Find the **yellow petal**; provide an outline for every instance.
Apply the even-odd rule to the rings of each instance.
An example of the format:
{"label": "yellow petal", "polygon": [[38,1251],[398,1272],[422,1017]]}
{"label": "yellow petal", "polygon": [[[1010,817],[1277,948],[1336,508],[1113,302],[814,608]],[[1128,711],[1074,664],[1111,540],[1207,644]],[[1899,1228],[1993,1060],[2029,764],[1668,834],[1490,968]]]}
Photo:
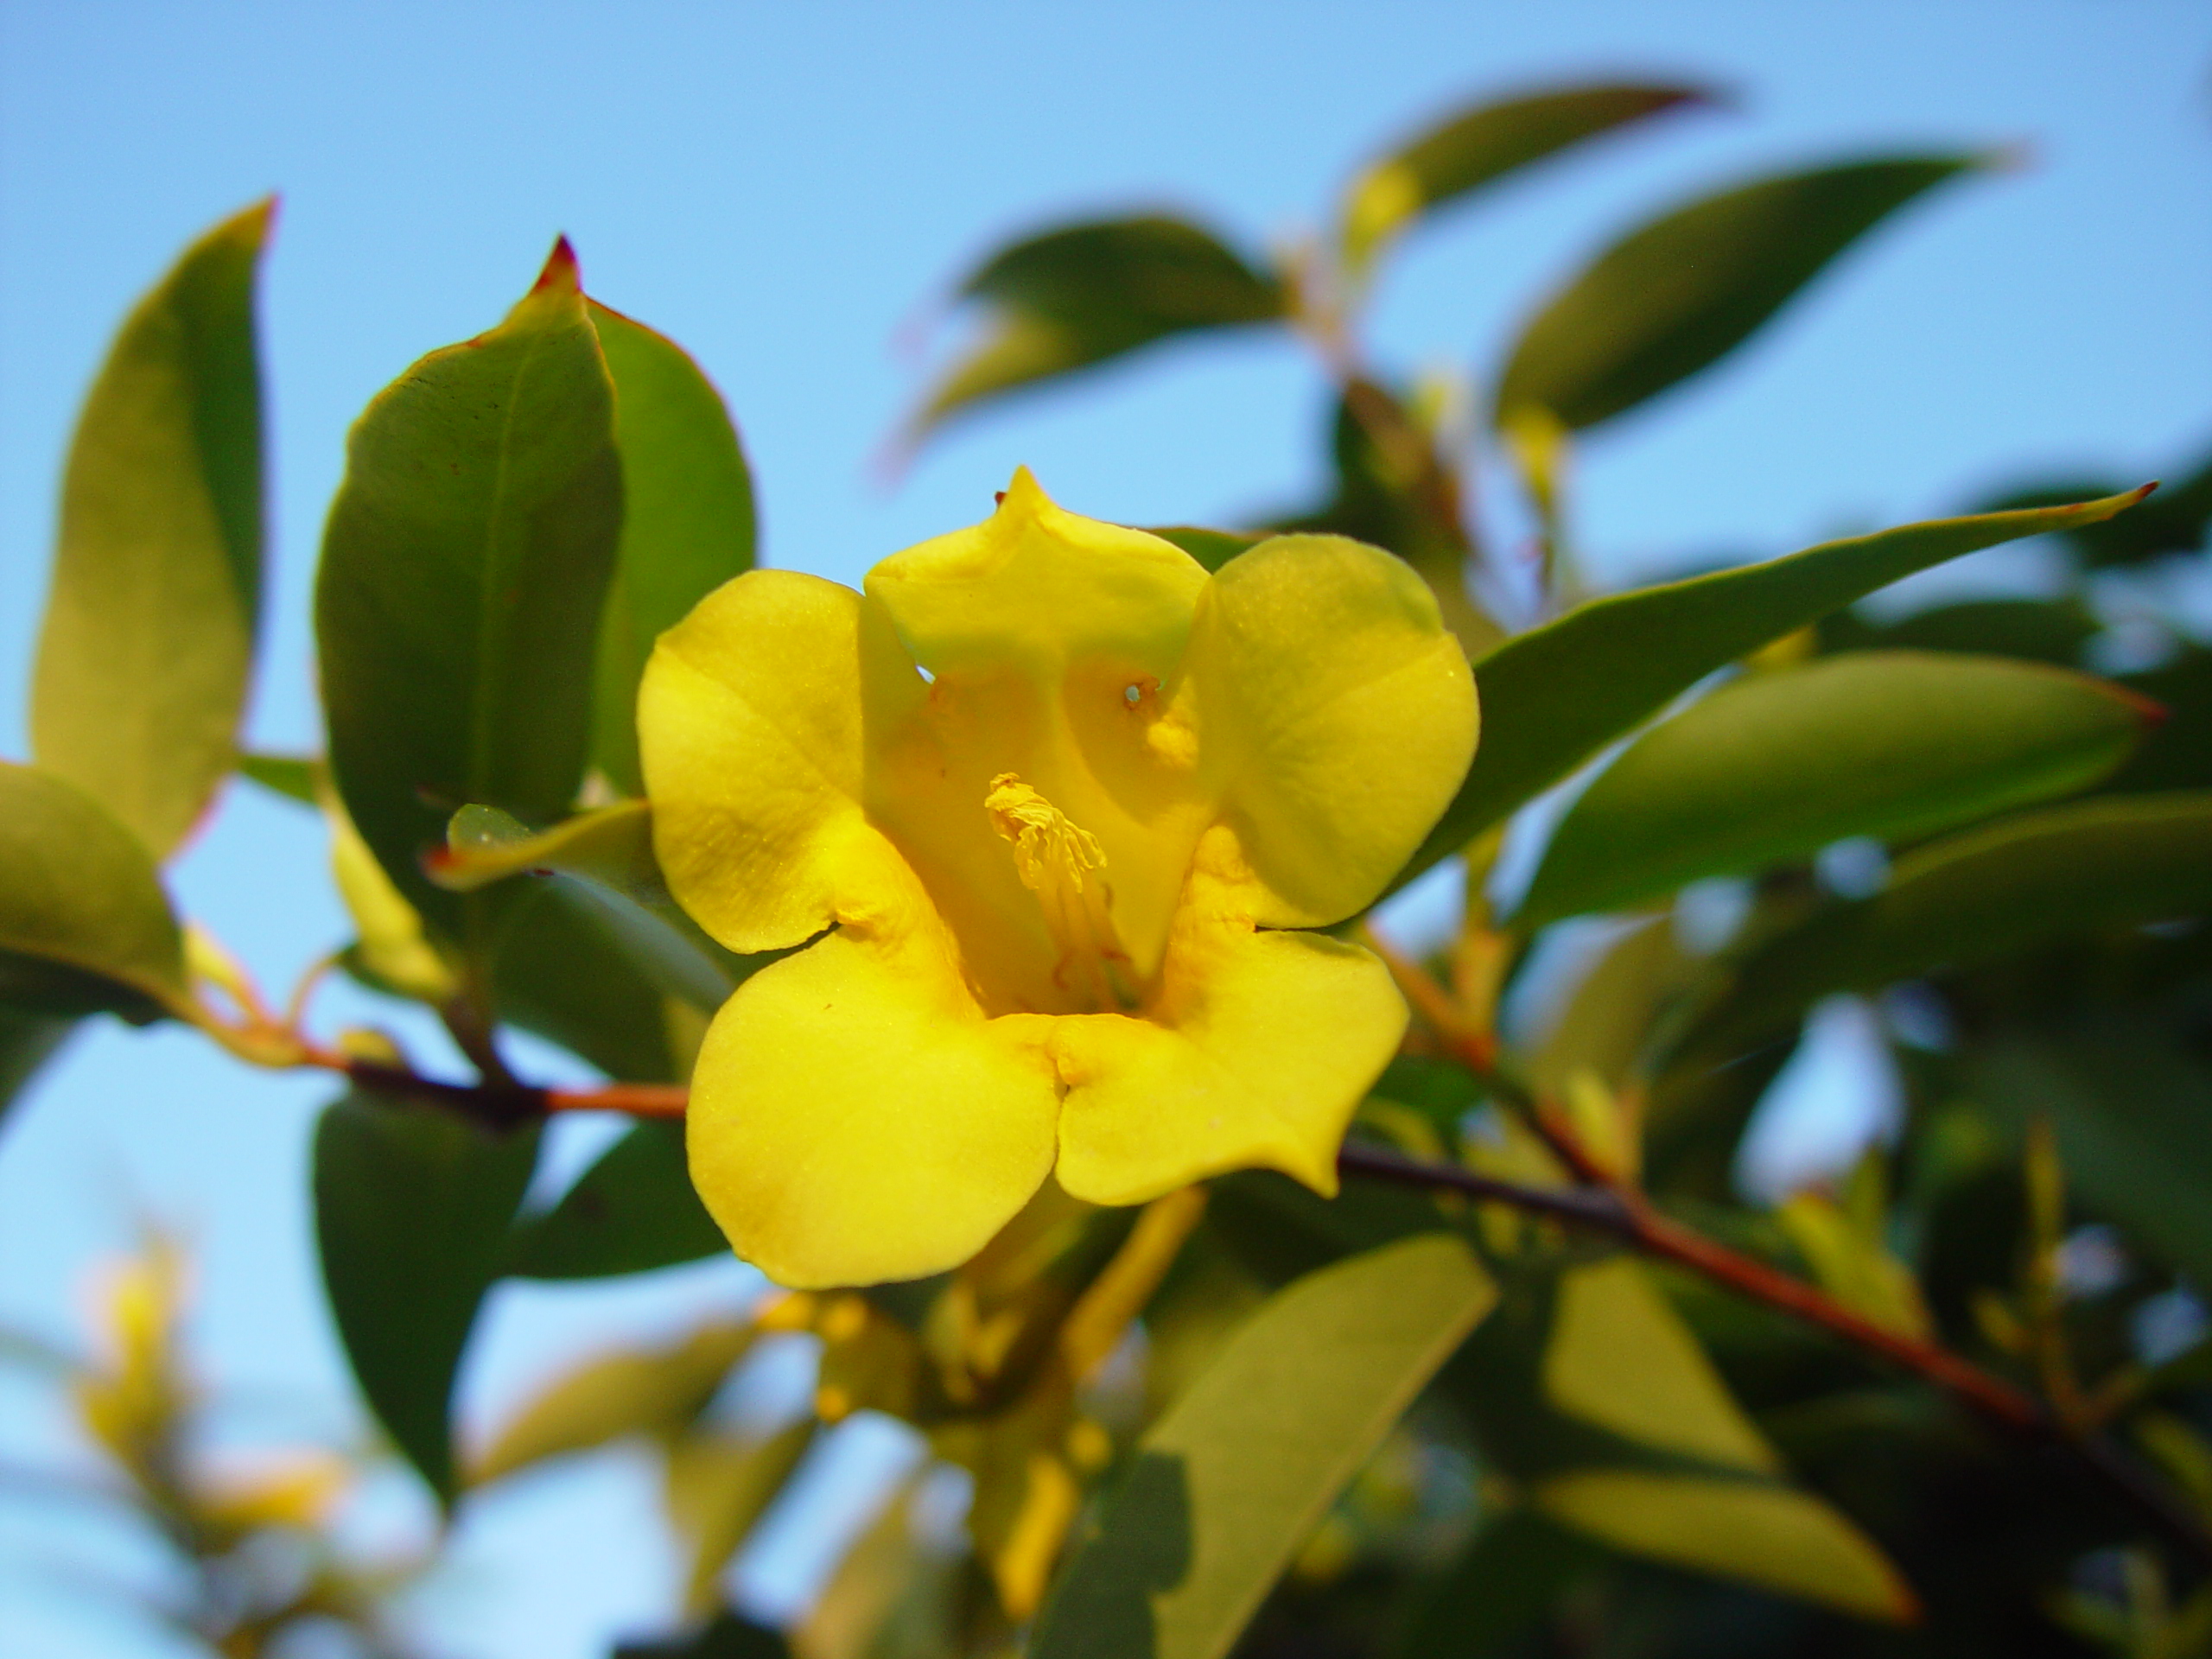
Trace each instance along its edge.
{"label": "yellow petal", "polygon": [[1201,599],[1186,664],[1209,768],[1220,767],[1224,820],[1234,828],[1262,889],[1254,916],[1263,927],[1332,925],[1370,903],[1441,814],[1460,783],[1474,750],[1478,722],[1472,675],[1425,583],[1402,560],[1342,537],[1290,536],[1264,543],[1225,564]]}
{"label": "yellow petal", "polygon": [[695,1069],[688,1120],[690,1171],[702,1198],[739,1253],[778,1282],[800,1289],[911,1279],[955,1266],[974,1254],[1040,1186],[1054,1159],[1055,1084],[1036,1039],[1045,1022],[1030,1016],[987,1021],[960,977],[954,946],[915,879],[885,846],[888,863],[868,876],[869,909],[842,912],[840,931],[748,979],[714,1020]]}
{"label": "yellow petal", "polygon": [[1313,933],[1255,931],[1250,900],[1258,891],[1228,830],[1217,827],[1203,839],[1168,948],[1156,1002],[1141,1017],[1110,1014],[1066,1017],[1052,1022],[1052,1057],[1067,1090],[1061,1111],[1058,1179],[1072,1196],[1106,1205],[1131,1205],[1227,1169],[1260,1166],[1279,1169],[1327,1196],[1336,1192],[1335,1154],[1354,1109],[1403,1036],[1407,1010],[1382,963],[1360,948]]}
{"label": "yellow petal", "polygon": [[829,926],[854,875],[880,868],[878,836],[863,817],[864,733],[906,722],[928,692],[880,611],[841,585],[794,572],[751,571],[716,590],[659,641],[641,681],[639,713],[641,762],[654,809],[654,848],[674,896],[711,935],[734,951],[788,948]]}

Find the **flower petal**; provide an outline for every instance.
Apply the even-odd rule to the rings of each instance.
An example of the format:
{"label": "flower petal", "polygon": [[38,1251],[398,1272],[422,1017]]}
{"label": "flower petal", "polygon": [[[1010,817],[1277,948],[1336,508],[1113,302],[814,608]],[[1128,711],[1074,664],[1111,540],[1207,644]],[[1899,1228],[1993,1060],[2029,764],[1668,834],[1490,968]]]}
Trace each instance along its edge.
{"label": "flower petal", "polygon": [[851,882],[880,868],[879,836],[862,815],[865,734],[901,725],[928,692],[880,612],[844,587],[799,573],[763,569],[741,575],[710,594],[658,642],[641,682],[639,712],[641,761],[654,810],[655,850],[675,898],[721,944],[741,953],[789,947],[830,926]]}
{"label": "flower petal", "polygon": [[1217,826],[1202,840],[1165,961],[1158,1002],[1142,1018],[1114,1014],[1066,1017],[1052,1022],[1052,1057],[1067,1090],[1060,1115],[1058,1179],[1071,1196],[1109,1205],[1139,1203],[1210,1174],[1244,1166],[1274,1166],[1327,1196],[1336,1192],[1335,1155],[1354,1109],[1403,1036],[1407,1011],[1382,963],[1357,946],[1312,933],[1255,931],[1249,900],[1257,891],[1230,830]]}
{"label": "flower petal", "polygon": [[1289,536],[1266,542],[1227,563],[1202,596],[1186,664],[1209,767],[1222,766],[1223,820],[1233,827],[1262,887],[1254,918],[1263,927],[1332,925],[1370,904],[1444,811],[1474,753],[1478,719],[1471,671],[1423,581],[1402,560],[1343,537]]}
{"label": "flower petal", "polygon": [[1045,1022],[1029,1015],[988,1021],[961,981],[952,943],[912,874],[900,864],[868,883],[881,906],[846,919],[838,931],[747,979],[715,1019],[694,1069],[687,1132],[692,1181],[739,1255],[785,1287],[815,1288],[916,1278],[959,1264],[980,1249],[1040,1186],[1053,1162],[1057,1090],[1039,1040]]}

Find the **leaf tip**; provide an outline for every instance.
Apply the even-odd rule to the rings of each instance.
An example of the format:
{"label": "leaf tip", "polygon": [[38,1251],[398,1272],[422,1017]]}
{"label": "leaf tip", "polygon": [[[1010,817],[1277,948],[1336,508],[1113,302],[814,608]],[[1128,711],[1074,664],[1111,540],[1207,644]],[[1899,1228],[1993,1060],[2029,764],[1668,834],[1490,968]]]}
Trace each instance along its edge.
{"label": "leaf tip", "polygon": [[575,295],[582,292],[579,264],[572,244],[563,233],[558,237],[531,290],[533,295],[550,290],[559,293]]}

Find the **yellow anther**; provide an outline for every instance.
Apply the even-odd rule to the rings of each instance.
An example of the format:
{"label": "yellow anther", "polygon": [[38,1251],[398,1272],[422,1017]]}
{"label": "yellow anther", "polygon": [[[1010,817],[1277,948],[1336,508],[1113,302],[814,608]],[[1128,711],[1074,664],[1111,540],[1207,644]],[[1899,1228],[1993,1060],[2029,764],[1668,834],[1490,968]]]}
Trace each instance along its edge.
{"label": "yellow anther", "polygon": [[1057,880],[1065,880],[1078,893],[1084,891],[1085,874],[1104,868],[1105,855],[1096,839],[1075,823],[1014,773],[1001,773],[994,778],[984,806],[999,834],[1013,844],[1017,869],[1025,886],[1041,893]]}
{"label": "yellow anther", "polygon": [[1096,1011],[1131,1007],[1136,1002],[1128,962],[1110,915],[1110,891],[1104,879],[1106,856],[1099,842],[1014,774],[1003,772],[994,778],[984,806],[995,830],[1010,843],[1017,872],[1024,886],[1037,894],[1046,926],[1062,953],[1054,976],[1059,986]]}

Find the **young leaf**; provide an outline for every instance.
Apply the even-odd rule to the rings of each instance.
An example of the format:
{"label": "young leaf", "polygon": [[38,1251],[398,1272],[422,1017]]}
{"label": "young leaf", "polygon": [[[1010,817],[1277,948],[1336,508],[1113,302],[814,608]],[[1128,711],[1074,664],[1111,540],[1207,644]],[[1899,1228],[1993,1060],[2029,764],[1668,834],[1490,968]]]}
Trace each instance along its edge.
{"label": "young leaf", "polygon": [[1044,1612],[1033,1650],[1039,1659],[1217,1659],[1228,1651],[1300,1543],[1413,1397],[1493,1305],[1495,1289],[1465,1244],[1452,1235],[1426,1234],[1322,1269],[1276,1294],[1226,1343],[1211,1365],[1141,1440],[1127,1475],[1106,1500],[1094,1532],[1080,1547]]}
{"label": "young leaf", "polygon": [[1917,849],[1895,864],[1886,888],[1866,901],[1834,906],[1762,946],[1737,967],[1733,992],[1707,1011],[1680,1045],[1682,1056],[1714,1057],[1754,1043],[1830,992],[1872,989],[1942,967],[1963,967],[1996,959],[2035,943],[2091,930],[2201,916],[2212,909],[2212,792],[2103,798],[2026,813]]}
{"label": "young leaf", "polygon": [[1393,884],[1401,887],[1551,785],[1708,674],[1764,645],[1904,575],[1985,547],[2110,518],[2143,499],[2144,489],[2074,505],[1923,523],[1821,545],[1782,558],[1593,601],[1502,645],[1475,664],[1484,729],[1475,760],[1454,801]]}
{"label": "young leaf", "polygon": [[1535,1485],[1530,1497],[1540,1513],[1628,1553],[1752,1584],[1872,1620],[1901,1624],[1915,1618],[1918,1599],[1880,1549],[1836,1510],[1810,1495],[1772,1484],[1637,1469],[1582,1469],[1548,1477]]}
{"label": "young leaf", "polygon": [[445,1503],[451,1503],[458,1487],[448,1410],[459,1363],[483,1298],[497,1275],[510,1223],[530,1179],[539,1136],[535,1128],[496,1136],[448,1111],[348,1094],[325,1109],[315,1135],[314,1178],[317,1233],[325,1289],[353,1370],[369,1404],[401,1450]]}
{"label": "young leaf", "polygon": [[1014,390],[1096,364],[1176,334],[1274,321],[1285,315],[1288,297],[1280,277],[1251,265],[1211,233],[1180,219],[1150,215],[1076,224],[1052,230],[1000,250],[963,283],[958,297],[983,303],[991,316],[984,339],[944,376],[908,423],[909,436],[918,440],[953,414]]}
{"label": "young leaf", "polygon": [[1344,266],[1354,274],[1363,270],[1418,217],[1577,143],[1676,107],[1713,101],[1705,90],[1670,86],[1611,83],[1553,91],[1475,105],[1456,112],[1366,168],[1351,185],[1342,210],[1339,238]]}
{"label": "young leaf", "polygon": [[648,1271],[723,1253],[730,1247],[697,1198],[689,1178],[680,1123],[639,1122],[607,1150],[550,1210],[517,1224],[504,1270],[515,1276],[553,1280],[593,1278]]}
{"label": "young leaf", "polygon": [[1990,160],[1969,155],[1869,160],[1751,183],[1681,207],[1638,229],[1611,246],[1546,305],[1518,340],[1499,381],[1494,423],[1507,430],[1529,410],[1541,410],[1569,429],[1584,429],[1629,410],[1704,368],[1738,346],[1863,234],[1923,191]]}
{"label": "young leaf", "polygon": [[37,768],[0,762],[0,1003],[30,1013],[65,1016],[110,1010],[142,1022],[181,1003],[188,995],[181,936],[150,856],[138,839],[97,802],[72,785]]}
{"label": "young leaf", "polygon": [[489,334],[425,357],[374,400],[352,432],[346,478],[330,512],[315,600],[332,772],[354,823],[397,887],[434,924],[457,932],[462,902],[429,885],[416,862],[459,805],[479,800],[541,823],[568,810],[585,768],[601,601],[613,565],[621,516],[621,479],[608,374],[563,241],[531,293]]}
{"label": "young leaf", "polygon": [[1915,838],[2082,788],[2108,773],[2129,755],[2156,709],[2119,688],[2082,674],[2001,658],[1904,652],[1864,652],[1824,659],[1801,668],[1753,675],[1722,688],[1640,738],[1576,800],[1555,833],[1515,922],[1526,929],[1579,912],[1624,908],[1711,875],[1748,872],[1810,854],[1844,836]]}
{"label": "young leaf", "polygon": [[637,685],[655,639],[712,589],[753,566],[756,530],[753,484],[735,428],[718,391],[680,346],[594,300],[588,304],[614,389],[617,437],[623,477],[623,518],[619,555],[602,612],[594,685],[593,762],[620,792],[641,796],[634,715]]}
{"label": "young leaf", "polygon": [[256,274],[274,207],[267,200],[220,224],[194,245],[126,320],[79,417],[65,471],[57,553],[31,696],[33,756],[107,807],[161,858],[190,830],[233,763],[235,734],[250,679],[259,606],[264,514],[260,385],[254,318]]}

